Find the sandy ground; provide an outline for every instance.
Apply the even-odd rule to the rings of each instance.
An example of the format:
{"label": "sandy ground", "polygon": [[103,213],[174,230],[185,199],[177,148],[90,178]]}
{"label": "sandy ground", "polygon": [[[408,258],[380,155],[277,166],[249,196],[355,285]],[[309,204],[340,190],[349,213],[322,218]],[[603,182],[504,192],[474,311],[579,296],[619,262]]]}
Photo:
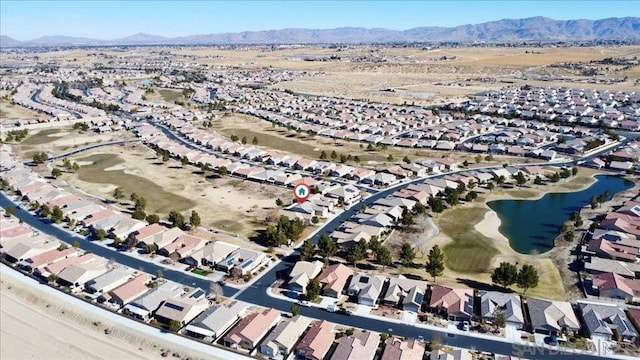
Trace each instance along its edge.
{"label": "sandy ground", "polygon": [[[161,350],[164,346],[159,339],[155,340],[140,334],[135,334],[122,326],[108,335],[104,333],[106,328],[113,329],[116,325],[103,318],[80,312],[68,303],[48,294],[37,288],[26,285],[22,280],[17,280],[5,272],[14,270],[3,269],[0,296],[0,356],[3,360],[26,359],[62,359],[66,360],[85,359],[162,359]],[[202,354],[183,348],[171,348],[171,353],[183,355],[179,358],[204,358]]]}

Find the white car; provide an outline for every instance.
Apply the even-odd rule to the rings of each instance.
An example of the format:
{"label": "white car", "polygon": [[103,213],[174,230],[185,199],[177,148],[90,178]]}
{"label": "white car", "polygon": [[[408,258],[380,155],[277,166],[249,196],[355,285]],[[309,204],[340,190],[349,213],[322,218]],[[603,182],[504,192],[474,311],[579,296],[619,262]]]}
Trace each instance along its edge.
{"label": "white car", "polygon": [[469,331],[470,327],[470,323],[468,321],[464,321],[462,324],[462,330],[465,331]]}
{"label": "white car", "polygon": [[301,300],[300,302],[299,300],[299,305],[302,306],[306,307],[310,307],[310,303],[309,302],[305,300]]}

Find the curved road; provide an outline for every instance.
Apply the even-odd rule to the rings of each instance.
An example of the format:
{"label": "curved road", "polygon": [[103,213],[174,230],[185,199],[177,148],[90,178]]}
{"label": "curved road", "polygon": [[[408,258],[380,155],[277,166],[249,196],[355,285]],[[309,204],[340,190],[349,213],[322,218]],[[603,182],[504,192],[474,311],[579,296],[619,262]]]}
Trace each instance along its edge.
{"label": "curved road", "polygon": [[[354,315],[348,316],[336,313],[330,313],[322,309],[302,307],[299,312],[305,316],[317,319],[325,319],[334,323],[412,338],[422,337],[428,339],[439,338],[443,344],[494,353],[524,357],[531,359],[564,359],[577,356],[582,359],[603,359],[595,355],[569,352],[560,352],[556,349],[545,347],[509,343],[502,339],[495,339],[449,332],[445,330],[435,330],[413,325]],[[121,264],[153,274],[158,270],[162,271],[167,279],[191,286],[197,286],[205,289],[209,288],[210,281],[189,275],[185,272],[167,269],[158,265],[101,246],[75,234],[43,221],[30,213],[20,208],[15,208],[15,215],[29,225],[42,232],[66,242],[78,241],[82,249],[90,251],[99,256],[114,260]],[[239,300],[288,312],[291,308],[291,302],[267,296],[266,291],[278,278],[282,278],[297,259],[295,253],[284,258],[264,273],[246,288],[239,291],[228,286],[223,287],[225,297],[234,297]],[[424,181],[426,178],[419,178],[409,182],[405,182],[376,193],[349,208],[319,229],[312,238],[316,242],[323,233],[330,232],[359,211],[363,205],[369,205],[399,189],[404,188],[411,184]],[[5,194],[0,193],[0,205],[4,207],[15,205]],[[601,153],[597,152],[584,158],[591,158]],[[571,162],[552,164],[555,165],[565,165]],[[446,174],[433,176],[437,178]],[[468,171],[464,169],[457,172]]]}

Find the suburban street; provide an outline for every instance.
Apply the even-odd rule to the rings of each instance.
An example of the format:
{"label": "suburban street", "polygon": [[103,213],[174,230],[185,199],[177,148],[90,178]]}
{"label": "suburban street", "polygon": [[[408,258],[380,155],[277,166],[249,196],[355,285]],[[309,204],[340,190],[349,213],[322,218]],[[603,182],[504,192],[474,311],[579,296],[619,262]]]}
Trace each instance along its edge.
{"label": "suburban street", "polygon": [[[411,338],[421,337],[427,340],[435,339],[447,345],[494,353],[518,356],[533,359],[560,359],[569,356],[576,356],[576,352],[561,352],[557,348],[536,346],[529,344],[513,344],[504,338],[431,327],[356,315],[349,316],[337,313],[331,313],[319,308],[311,307],[301,307],[300,314],[315,319],[323,319],[350,327],[354,327]],[[80,248],[129,267],[153,274],[161,270],[166,279],[188,286],[195,286],[205,289],[209,288],[210,281],[181,271],[168,269],[159,265],[107,248],[37,217],[21,208],[15,208],[16,216],[35,229],[68,243],[79,242]],[[271,307],[284,312],[290,312],[292,302],[266,295],[268,288],[278,279],[282,279],[297,259],[297,254],[294,252],[273,265],[266,271],[255,278],[247,287],[240,290],[229,286],[223,286],[224,296],[266,307]],[[322,234],[329,233],[360,210],[363,206],[367,206],[410,184],[423,181],[428,177],[423,177],[396,185],[375,193],[350,207],[326,223],[314,233],[312,238],[315,244]],[[17,206],[4,194],[0,194],[0,203],[2,207]],[[580,357],[586,359],[598,359],[597,355],[580,353]],[[591,158],[611,149],[605,148],[585,157]],[[572,162],[556,163],[537,164],[540,165],[568,165]],[[491,169],[499,166],[491,166],[478,169]],[[467,171],[467,168],[447,174]],[[446,174],[437,174],[429,177],[440,177]],[[84,150],[79,148],[73,152]],[[177,138],[172,132],[166,131]]]}

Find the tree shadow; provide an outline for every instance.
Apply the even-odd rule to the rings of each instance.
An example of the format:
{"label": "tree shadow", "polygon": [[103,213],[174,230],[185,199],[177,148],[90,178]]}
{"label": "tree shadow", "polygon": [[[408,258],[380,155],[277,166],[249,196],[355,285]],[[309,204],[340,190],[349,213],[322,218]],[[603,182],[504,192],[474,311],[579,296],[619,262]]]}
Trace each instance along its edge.
{"label": "tree shadow", "polygon": [[482,282],[470,279],[455,278],[457,282],[477,290],[506,292],[513,293],[514,291],[510,289],[506,289],[500,286],[492,284],[489,284]]}

